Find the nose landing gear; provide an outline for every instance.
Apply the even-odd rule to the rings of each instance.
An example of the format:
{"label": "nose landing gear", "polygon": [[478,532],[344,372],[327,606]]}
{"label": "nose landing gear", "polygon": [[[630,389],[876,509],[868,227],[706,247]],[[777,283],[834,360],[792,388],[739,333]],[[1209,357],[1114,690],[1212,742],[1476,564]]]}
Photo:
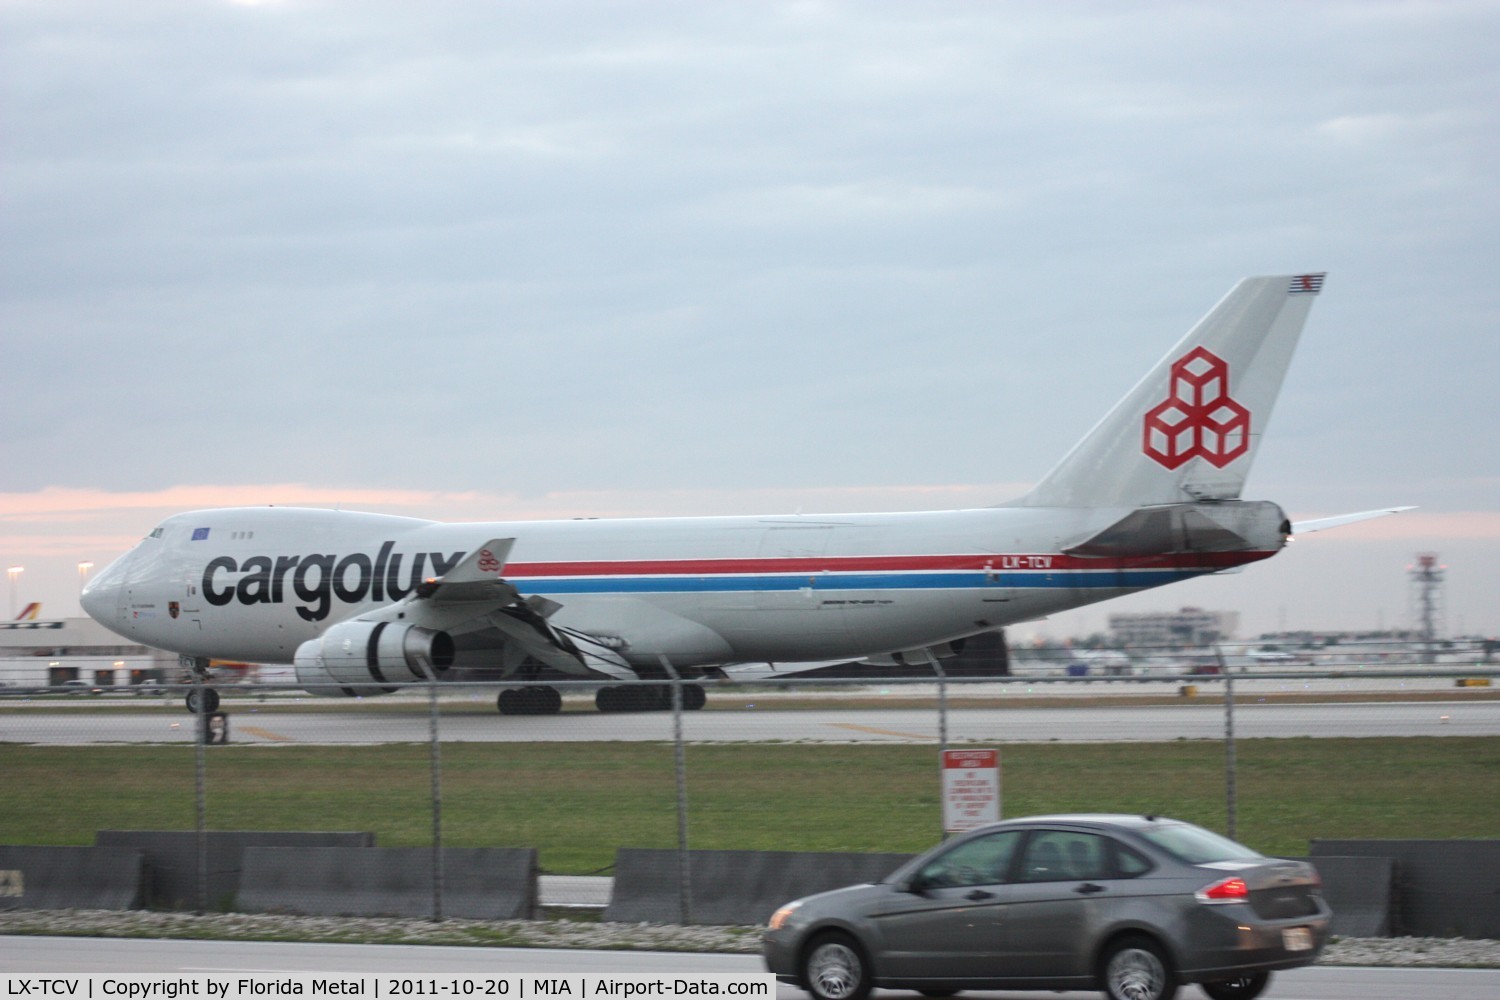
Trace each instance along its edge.
{"label": "nose landing gear", "polygon": [[185,704],[188,711],[193,714],[212,714],[217,712],[220,704],[220,697],[217,691],[212,688],[195,686],[186,693]]}
{"label": "nose landing gear", "polygon": [[185,705],[189,712],[196,715],[205,714],[212,714],[218,711],[220,700],[219,692],[203,684],[209,677],[209,659],[205,657],[184,656],[179,657],[180,666],[192,676],[192,687],[186,692]]}

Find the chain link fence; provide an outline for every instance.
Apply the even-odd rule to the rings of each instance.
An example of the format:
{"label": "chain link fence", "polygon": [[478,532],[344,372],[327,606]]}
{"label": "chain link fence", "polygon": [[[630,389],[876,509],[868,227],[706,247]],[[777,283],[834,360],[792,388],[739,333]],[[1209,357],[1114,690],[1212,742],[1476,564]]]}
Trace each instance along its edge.
{"label": "chain link fence", "polygon": [[[522,900],[521,912],[605,902],[620,849],[649,849],[690,913],[691,851],[729,851],[900,854],[921,851],[944,836],[939,755],[944,748],[992,747],[1000,751],[1000,812],[1006,816],[1059,812],[1123,811],[1173,815],[1229,833],[1265,853],[1305,855],[1310,838],[1371,836],[1494,837],[1500,827],[1500,674],[1491,664],[1239,663],[1222,651],[1189,674],[1126,670],[1102,658],[1014,656],[1011,676],[809,680],[783,676],[745,682],[679,681],[609,685],[633,694],[601,697],[599,683],[504,685],[544,706],[543,686],[558,693],[556,713],[500,714],[497,683],[398,684],[380,698],[318,698],[283,683],[220,685],[217,713],[192,715],[182,706],[189,687],[14,686],[0,690],[0,844],[104,844],[104,831],[176,831],[175,879],[151,904],[207,911],[239,908],[245,887],[228,878],[216,842],[231,834],[314,834],[355,838],[312,845],[330,851],[358,843],[403,851],[391,865],[421,875],[421,911],[435,918],[463,913],[462,897],[484,887],[480,864],[498,852],[541,875],[541,899]],[[257,850],[292,849],[296,845],[265,842]]]}

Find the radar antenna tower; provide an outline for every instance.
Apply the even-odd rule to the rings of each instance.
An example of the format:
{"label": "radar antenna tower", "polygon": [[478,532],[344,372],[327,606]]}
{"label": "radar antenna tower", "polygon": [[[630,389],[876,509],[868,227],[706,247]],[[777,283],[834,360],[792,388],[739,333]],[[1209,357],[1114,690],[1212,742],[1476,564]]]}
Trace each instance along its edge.
{"label": "radar antenna tower", "polygon": [[1421,646],[1421,663],[1428,664],[1435,663],[1437,647],[1443,626],[1442,619],[1443,590],[1446,567],[1439,564],[1435,553],[1419,553],[1415,564],[1408,568],[1413,608],[1413,614]]}

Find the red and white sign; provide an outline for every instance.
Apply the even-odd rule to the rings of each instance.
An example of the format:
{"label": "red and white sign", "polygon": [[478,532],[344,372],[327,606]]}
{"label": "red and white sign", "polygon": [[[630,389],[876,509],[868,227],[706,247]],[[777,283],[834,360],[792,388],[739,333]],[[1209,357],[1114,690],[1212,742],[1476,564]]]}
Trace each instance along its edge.
{"label": "red and white sign", "polygon": [[999,751],[992,749],[943,750],[942,763],[943,827],[944,833],[960,833],[1000,819],[1000,798]]}

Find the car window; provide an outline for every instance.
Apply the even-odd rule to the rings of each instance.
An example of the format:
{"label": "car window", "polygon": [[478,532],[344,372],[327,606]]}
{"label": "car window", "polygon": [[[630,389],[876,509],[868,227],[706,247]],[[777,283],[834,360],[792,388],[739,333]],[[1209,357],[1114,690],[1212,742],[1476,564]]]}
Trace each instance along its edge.
{"label": "car window", "polygon": [[1174,824],[1139,831],[1141,836],[1177,859],[1189,864],[1197,865],[1222,861],[1256,859],[1262,856],[1251,849],[1234,841],[1197,826],[1186,824]]}
{"label": "car window", "polygon": [[1115,841],[1116,860],[1117,878],[1134,878],[1146,874],[1154,867],[1151,861],[1137,851]]}
{"label": "car window", "polygon": [[1039,830],[1034,832],[1027,845],[1022,859],[1020,880],[1027,882],[1040,882],[1097,879],[1106,879],[1113,877],[1108,838],[1096,834],[1058,830]]}
{"label": "car window", "polygon": [[1011,830],[985,835],[961,842],[924,865],[918,872],[916,878],[920,884],[930,887],[941,887],[997,884],[1007,880],[1011,860],[1022,835],[1021,831]]}

